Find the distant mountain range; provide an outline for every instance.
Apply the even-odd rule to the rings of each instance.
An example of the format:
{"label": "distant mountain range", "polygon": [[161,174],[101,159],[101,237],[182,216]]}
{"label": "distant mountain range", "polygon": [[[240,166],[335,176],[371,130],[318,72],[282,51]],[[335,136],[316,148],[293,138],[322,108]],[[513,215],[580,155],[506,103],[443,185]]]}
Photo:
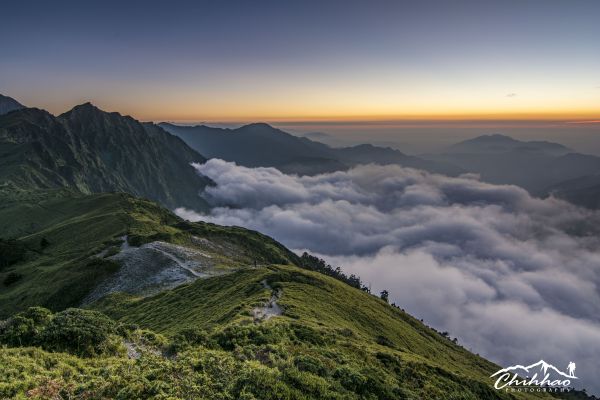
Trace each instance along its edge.
{"label": "distant mountain range", "polygon": [[34,108],[22,108],[0,116],[0,189],[5,191],[62,188],[67,188],[85,193],[110,192],[121,191],[156,201],[170,208],[184,206],[202,210],[206,208],[206,204],[197,194],[210,182],[207,178],[199,176],[189,163],[207,160],[183,142],[154,124],[140,122],[130,117],[103,111],[87,102],[57,117],[45,111]]}
{"label": "distant mountain range", "polygon": [[482,180],[498,184],[513,184],[523,187],[535,195],[544,196],[551,194],[583,206],[597,208],[600,204],[600,178],[593,178],[600,173],[600,157],[577,153],[561,144],[543,141],[520,141],[504,135],[486,135],[458,143],[439,154],[420,155],[423,158],[455,165],[467,171],[480,174]]}
{"label": "distant mountain range", "polygon": [[295,136],[264,123],[249,124],[236,129],[228,129],[209,127],[204,125],[192,126],[181,126],[162,122],[159,126],[181,138],[189,145],[209,158],[219,158],[249,167],[274,167],[286,173],[315,174],[345,169],[360,164],[370,163],[383,164],[395,164],[453,176],[464,171],[461,168],[434,160],[426,160],[405,154],[395,149],[366,144],[342,148],[334,148],[308,138]]}
{"label": "distant mountain range", "polygon": [[[249,167],[275,167],[283,172],[310,175],[347,169],[359,164],[396,164],[451,176],[467,172],[478,173],[483,181],[498,184],[511,184],[521,186],[533,195],[545,197],[551,194],[582,206],[594,208],[600,207],[600,157],[577,153],[562,144],[544,141],[523,141],[499,134],[481,136],[452,145],[440,154],[427,154],[417,157],[408,155],[391,148],[365,144],[349,147],[335,148],[308,138],[295,136],[264,123],[246,125],[236,129],[213,128],[205,125],[183,126],[160,122],[161,127],[184,140],[188,145],[209,158],[219,158]],[[323,135],[311,135],[312,139]]]}
{"label": "distant mountain range", "polygon": [[471,139],[460,142],[447,149],[446,153],[455,153],[462,154],[467,153],[494,154],[510,152],[520,152],[532,154],[541,154],[558,156],[568,154],[574,151],[560,144],[546,141],[520,141],[505,135],[497,134],[491,135],[484,135]]}
{"label": "distant mountain range", "polygon": [[[310,175],[347,169],[359,164],[396,164],[451,176],[467,172],[480,174],[482,180],[497,184],[514,184],[524,188],[534,195],[545,197],[551,194],[582,206],[595,208],[600,207],[600,157],[577,153],[562,144],[545,141],[522,141],[500,134],[484,135],[452,145],[441,153],[411,156],[391,148],[365,144],[348,147],[336,148],[305,137],[298,137],[264,123],[249,124],[236,129],[215,128],[203,125],[183,126],[160,122],[160,127],[184,140],[187,144],[208,158],[219,158],[249,167],[275,167],[283,172]],[[322,135],[310,135],[315,138]]]}
{"label": "distant mountain range", "polygon": [[219,158],[250,167],[275,167],[283,172],[310,175],[347,169],[359,164],[395,164],[452,176],[467,172],[480,174],[482,180],[498,184],[515,184],[538,196],[552,195],[589,208],[600,208],[600,157],[576,153],[562,144],[543,141],[522,141],[500,134],[481,136],[452,145],[442,153],[412,156],[391,148],[365,144],[349,147],[335,148],[308,138],[295,136],[264,123],[249,124],[235,129],[214,128],[202,125],[194,126],[142,123],[130,117],[103,111],[87,102],[57,117],[37,108],[27,108],[12,98],[0,95],[0,191],[63,188],[88,193],[120,191],[157,201],[170,209],[182,206],[204,211],[208,206],[198,194],[210,181],[196,173],[189,163],[203,162],[208,158]]}

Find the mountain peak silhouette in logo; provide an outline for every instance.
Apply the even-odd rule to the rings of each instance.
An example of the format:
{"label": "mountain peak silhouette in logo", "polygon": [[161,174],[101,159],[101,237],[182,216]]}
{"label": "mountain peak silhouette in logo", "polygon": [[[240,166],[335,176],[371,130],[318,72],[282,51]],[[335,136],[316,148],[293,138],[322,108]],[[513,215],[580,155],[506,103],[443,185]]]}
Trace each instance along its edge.
{"label": "mountain peak silhouette in logo", "polygon": [[562,376],[566,378],[578,379],[575,375],[575,370],[576,366],[574,362],[570,362],[567,367],[568,373],[563,372],[553,365],[548,363],[543,360],[537,362],[528,366],[518,365],[511,366],[500,370],[496,372],[489,377],[494,377],[498,375],[502,374],[506,372],[512,372],[517,373],[520,375],[524,372],[528,374],[532,373],[538,368],[546,375],[549,370]]}

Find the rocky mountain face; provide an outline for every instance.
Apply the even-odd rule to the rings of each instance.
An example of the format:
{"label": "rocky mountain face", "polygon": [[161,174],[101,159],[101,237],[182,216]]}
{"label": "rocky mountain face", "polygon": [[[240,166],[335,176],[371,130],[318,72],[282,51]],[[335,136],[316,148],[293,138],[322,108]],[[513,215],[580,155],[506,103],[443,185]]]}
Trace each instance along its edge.
{"label": "rocky mountain face", "polygon": [[0,117],[0,183],[24,190],[58,188],[70,188],[85,193],[108,192],[125,192],[156,201],[170,208],[182,206],[203,209],[206,205],[197,193],[210,183],[207,178],[198,175],[189,163],[203,162],[205,158],[185,144],[182,140],[169,134],[156,125],[142,123],[130,117],[103,111],[87,102],[57,117],[45,111],[33,108],[22,109]]}

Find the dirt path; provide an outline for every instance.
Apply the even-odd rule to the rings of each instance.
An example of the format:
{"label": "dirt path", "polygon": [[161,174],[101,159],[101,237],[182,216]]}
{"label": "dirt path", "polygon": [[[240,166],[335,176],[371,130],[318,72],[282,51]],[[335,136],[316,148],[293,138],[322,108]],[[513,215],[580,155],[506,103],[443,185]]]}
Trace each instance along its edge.
{"label": "dirt path", "polygon": [[146,247],[156,250],[167,258],[171,260],[177,265],[181,268],[187,271],[193,275],[197,277],[206,277],[208,274],[201,273],[194,270],[193,267],[197,265],[197,263],[188,261],[183,261],[173,254],[164,250],[161,247],[161,242],[155,243],[149,243]]}
{"label": "dirt path", "polygon": [[253,309],[253,314],[255,322],[260,322],[265,321],[273,317],[282,315],[282,309],[277,303],[282,294],[281,290],[275,290],[268,284],[266,280],[264,280],[260,283],[262,283],[263,287],[272,291],[272,294],[269,300],[264,307],[257,307]]}
{"label": "dirt path", "polygon": [[113,292],[122,292],[131,294],[147,296],[164,290],[173,288],[182,284],[215,275],[209,256],[197,250],[164,242],[156,241],[137,247],[132,246],[128,243],[127,236],[123,236],[120,252],[107,258],[120,264],[119,270],[99,283],[82,301],[82,306],[91,303]]}

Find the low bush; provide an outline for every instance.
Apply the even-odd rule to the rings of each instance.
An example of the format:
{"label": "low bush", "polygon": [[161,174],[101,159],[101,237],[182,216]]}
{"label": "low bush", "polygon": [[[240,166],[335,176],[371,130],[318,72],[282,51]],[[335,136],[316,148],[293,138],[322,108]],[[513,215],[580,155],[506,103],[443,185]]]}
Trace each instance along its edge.
{"label": "low bush", "polygon": [[397,372],[400,371],[401,366],[401,362],[398,356],[388,353],[381,352],[377,352],[376,355],[377,360],[379,360],[386,369]]}
{"label": "low bush", "polygon": [[216,341],[212,338],[206,330],[199,328],[187,328],[182,330],[177,334],[173,338],[171,345],[171,350],[177,352],[191,346],[202,346],[210,348],[215,348],[217,345]]}
{"label": "low bush", "polygon": [[295,323],[291,325],[294,335],[298,341],[312,344],[317,345],[324,345],[327,341],[325,336],[320,332],[306,325],[298,324]]}
{"label": "low bush", "polygon": [[12,346],[31,346],[39,343],[40,335],[53,318],[52,313],[47,309],[40,307],[32,307],[25,311],[17,314],[5,322],[0,328],[0,343]]}
{"label": "low bush", "polygon": [[365,393],[366,391],[367,378],[358,372],[348,367],[344,366],[336,370],[333,376],[337,379],[344,388],[350,391],[361,394]]}
{"label": "low bush", "polygon": [[96,311],[77,309],[68,309],[58,313],[51,320],[42,333],[40,337],[40,344],[46,349],[56,351],[67,352],[82,356],[91,356],[110,352],[115,350],[114,345],[110,339],[117,333],[117,324],[112,320],[103,314]]}
{"label": "low bush", "polygon": [[376,342],[377,344],[391,348],[395,348],[395,344],[388,338],[386,336],[380,335],[376,337]]}
{"label": "low bush", "polygon": [[0,328],[0,343],[12,346],[38,346],[51,351],[65,352],[85,357],[103,354],[116,354],[120,352],[121,337],[117,335],[118,324],[100,312],[78,309],[69,309],[53,315],[50,310],[40,307],[33,307],[21,313],[17,314],[5,322]]}
{"label": "low bush", "polygon": [[269,326],[261,325],[248,325],[246,326],[231,326],[214,335],[213,338],[219,346],[225,350],[232,350],[239,346],[255,345],[259,346],[278,343],[289,337],[290,333],[289,327],[282,325]]}
{"label": "low bush", "polygon": [[318,359],[310,356],[297,356],[294,360],[294,365],[298,370],[312,373],[316,375],[323,376],[328,376],[328,370],[324,364]]}

